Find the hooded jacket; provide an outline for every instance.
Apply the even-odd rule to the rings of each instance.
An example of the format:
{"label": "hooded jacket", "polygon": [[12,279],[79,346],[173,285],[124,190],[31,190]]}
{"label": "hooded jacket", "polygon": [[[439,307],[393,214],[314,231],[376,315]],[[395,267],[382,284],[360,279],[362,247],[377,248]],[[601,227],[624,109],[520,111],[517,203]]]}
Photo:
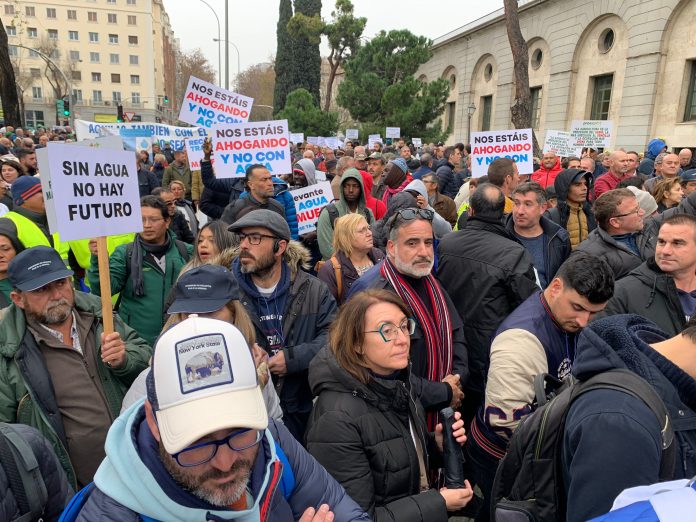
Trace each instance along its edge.
{"label": "hooded jacket", "polygon": [[436,173],[438,180],[438,191],[443,194],[451,198],[455,198],[459,190],[460,186],[455,175],[454,170],[455,166],[446,159],[443,164],[437,168]]}
{"label": "hooded jacket", "polygon": [[372,190],[374,181],[371,175],[364,171],[359,171],[363,179],[363,185],[365,189],[366,206],[372,211],[375,220],[381,219],[386,213],[386,205],[382,201],[375,198],[372,194]]}
{"label": "hooded jacket", "polygon": [[644,158],[640,163],[637,169],[639,173],[651,176],[654,171],[654,161],[657,157],[667,145],[662,139],[656,138],[650,141]]}
{"label": "hooded jacket", "polygon": [[333,247],[333,231],[334,227],[327,209],[332,206],[337,210],[339,217],[347,214],[351,212],[343,194],[343,185],[347,180],[352,179],[358,182],[361,190],[357,206],[356,213],[363,215],[369,215],[368,223],[372,225],[375,220],[372,211],[367,208],[366,203],[366,194],[362,176],[356,168],[346,169],[341,180],[341,189],[339,195],[339,200],[328,205],[320,213],[317,224],[317,230],[319,249],[323,259],[328,260],[334,252]]}
{"label": "hooded jacket", "polygon": [[302,158],[296,162],[295,167],[296,169],[299,164],[299,168],[304,172],[307,182],[308,186],[313,185],[317,183],[316,176],[316,167],[313,161],[307,158]]}
{"label": "hooded jacket", "polygon": [[435,488],[420,493],[420,475],[418,459],[410,424],[423,449],[425,464],[427,470],[429,453],[436,451],[432,439],[427,432],[420,403],[411,395],[407,371],[400,372],[395,379],[374,378],[367,384],[362,384],[339,366],[329,348],[325,346],[310,365],[310,380],[312,391],[317,397],[307,432],[307,449],[346,490],[348,494],[377,522],[447,522],[448,516],[444,499]]}
{"label": "hooded jacket", "polygon": [[[619,391],[602,389],[589,392],[578,398],[569,409],[564,432],[561,456],[561,467],[568,499],[567,522],[580,522],[607,512],[620,491],[630,487],[658,482],[662,443],[661,426],[654,414],[641,400]],[[666,406],[675,433],[676,455],[673,479],[690,478],[696,474],[696,380],[648,345],[668,338],[653,323],[636,315],[620,315],[593,322],[581,331],[573,372],[578,379],[585,380],[594,375],[615,368],[629,369],[644,379],[653,387]]]}
{"label": "hooded jacket", "polygon": [[555,165],[549,169],[544,168],[543,166],[534,172],[533,172],[531,176],[531,180],[540,184],[543,188],[547,188],[549,186],[554,185],[555,180],[558,175],[562,170],[560,159],[561,158],[557,158]]}
{"label": "hooded jacket", "polygon": [[[571,185],[584,176],[587,184],[587,196],[588,198],[592,187],[592,175],[579,169],[565,169],[559,173],[554,182],[554,187],[557,197],[557,206],[547,211],[547,217],[566,230],[571,209],[567,202],[568,193]],[[596,228],[596,223],[590,202],[587,200],[581,204],[582,211],[586,217],[588,229],[588,233]],[[578,243],[582,242],[585,238],[580,236]]]}
{"label": "hooded jacket", "polygon": [[590,233],[587,239],[577,247],[576,251],[582,251],[595,256],[606,261],[611,268],[617,281],[626,275],[646,260],[650,252],[654,252],[656,236],[653,236],[651,232],[642,231],[636,234],[636,242],[640,255],[636,254],[625,245],[617,241],[607,232],[603,229],[598,227]]}
{"label": "hooded jacket", "polygon": [[[140,522],[140,514],[159,521],[199,522],[203,520],[246,522],[281,522],[298,519],[307,507],[328,503],[339,521],[365,521],[370,520],[341,487],[300,445],[283,426],[271,420],[259,447],[248,484],[254,504],[248,509],[239,511],[212,506],[189,493],[176,483],[159,460],[157,445],[146,423],[143,403],[141,399],[115,421],[106,440],[106,456],[95,476],[96,489],[92,492],[77,518],[77,522]],[[277,455],[276,443],[283,449],[295,479],[295,486],[289,498],[285,499],[279,482],[284,464]]]}
{"label": "hooded jacket", "polygon": [[655,262],[654,258],[650,257],[647,261],[640,265],[616,283],[614,293],[603,312],[597,315],[597,318],[622,314],[635,314],[640,315],[653,322],[670,337],[675,335],[682,331],[687,321],[685,314],[682,309],[676,286],[672,277],[661,270]]}
{"label": "hooded jacket", "polygon": [[[436,212],[434,208],[428,203],[428,209],[434,212],[433,221],[433,232],[436,238],[440,239],[447,234],[452,231],[452,225]],[[429,200],[427,190],[422,180],[413,180],[402,190],[407,191],[415,191],[424,198],[427,203]]]}

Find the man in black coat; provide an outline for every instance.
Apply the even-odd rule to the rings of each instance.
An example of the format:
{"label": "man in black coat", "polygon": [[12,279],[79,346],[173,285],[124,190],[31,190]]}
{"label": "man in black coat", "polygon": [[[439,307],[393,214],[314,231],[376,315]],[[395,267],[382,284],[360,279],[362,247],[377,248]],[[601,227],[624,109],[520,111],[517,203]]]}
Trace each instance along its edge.
{"label": "man in black coat", "polygon": [[522,245],[509,235],[502,223],[505,198],[499,187],[486,183],[479,186],[470,199],[470,216],[463,229],[447,235],[440,241],[438,249],[439,259],[438,277],[452,299],[464,323],[464,330],[468,354],[470,375],[468,384],[464,389],[463,415],[469,422],[482,402],[489,362],[490,344],[499,325],[517,306],[538,289],[531,257]]}
{"label": "man in black coat", "polygon": [[460,150],[454,147],[447,147],[444,152],[445,163],[437,168],[436,173],[438,180],[438,189],[440,193],[452,198],[456,196],[459,190],[459,185],[453,169],[459,164],[462,156]]}

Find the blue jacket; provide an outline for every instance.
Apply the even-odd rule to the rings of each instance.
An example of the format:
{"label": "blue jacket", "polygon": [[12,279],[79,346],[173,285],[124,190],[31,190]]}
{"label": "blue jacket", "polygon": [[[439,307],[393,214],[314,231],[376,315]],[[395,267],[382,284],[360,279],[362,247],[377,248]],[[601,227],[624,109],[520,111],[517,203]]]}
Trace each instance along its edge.
{"label": "blue jacket", "polygon": [[448,162],[446,162],[437,168],[436,174],[438,179],[438,189],[440,193],[451,198],[455,198],[460,188],[457,177],[454,172],[454,165]]}
{"label": "blue jacket", "polygon": [[[248,486],[255,504],[248,510],[238,511],[217,508],[196,497],[178,485],[161,463],[156,442],[147,426],[142,399],[122,414],[112,425],[106,440],[106,456],[95,476],[96,489],[90,495],[78,517],[76,522],[135,522],[140,520],[139,514],[161,521],[199,522],[203,520],[247,522],[282,522],[299,519],[306,508],[326,503],[330,505],[338,521],[369,521],[368,517],[333,478],[309,455],[281,424],[270,421],[253,465]],[[276,441],[283,450],[292,469],[296,485],[287,500],[278,484],[283,465],[275,450]]]}
{"label": "blue jacket", "polygon": [[[661,427],[652,411],[640,400],[618,391],[608,390],[596,390],[587,393],[576,400],[569,410],[563,437],[562,470],[568,499],[567,522],[581,522],[608,512],[619,492],[634,486],[658,483],[661,452]],[[666,406],[676,435],[677,455],[673,479],[693,477],[696,473],[696,380],[650,347],[649,343],[664,341],[668,337],[648,320],[636,315],[619,315],[596,321],[585,327],[579,337],[573,375],[583,380],[601,372],[616,368],[624,368],[633,371],[652,385]]]}

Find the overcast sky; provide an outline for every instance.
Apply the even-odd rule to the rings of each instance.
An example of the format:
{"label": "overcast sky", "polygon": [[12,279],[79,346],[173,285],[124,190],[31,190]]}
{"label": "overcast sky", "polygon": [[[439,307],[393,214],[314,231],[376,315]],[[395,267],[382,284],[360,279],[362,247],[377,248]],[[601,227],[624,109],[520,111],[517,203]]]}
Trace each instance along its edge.
{"label": "overcast sky", "polygon": [[[419,0],[403,0],[397,3],[381,0],[353,0],[356,16],[366,16],[368,20],[364,35],[369,38],[381,30],[408,29],[416,34],[434,39],[502,7],[504,0],[433,0],[426,2]],[[239,48],[241,71],[254,64],[268,61],[276,53],[276,30],[279,0],[229,0],[229,40]],[[218,67],[218,44],[212,40],[217,37],[217,24],[212,11],[200,0],[163,0],[175,34],[179,39],[182,50],[201,49],[217,71]],[[220,20],[221,39],[225,39],[224,14],[225,0],[205,0],[217,13]],[[229,50],[230,68],[230,86],[234,84],[234,76],[237,72],[237,54],[231,45]],[[322,14],[325,20],[329,20],[335,4],[334,0],[323,0]],[[224,86],[224,41],[221,48],[222,74],[222,83]],[[325,43],[322,47],[322,56],[328,53]]]}

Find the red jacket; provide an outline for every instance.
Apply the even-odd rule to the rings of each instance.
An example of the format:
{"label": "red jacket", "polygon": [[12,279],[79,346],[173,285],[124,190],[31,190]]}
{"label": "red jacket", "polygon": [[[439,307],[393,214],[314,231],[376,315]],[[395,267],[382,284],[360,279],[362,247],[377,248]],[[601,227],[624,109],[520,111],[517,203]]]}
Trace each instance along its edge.
{"label": "red jacket", "polygon": [[365,206],[371,210],[376,220],[381,219],[386,213],[386,205],[381,201],[372,196],[373,180],[372,176],[367,172],[361,170],[360,173],[362,177],[365,195]]}
{"label": "red jacket", "polygon": [[530,180],[539,183],[543,188],[547,188],[549,186],[553,186],[555,179],[560,171],[562,170],[559,157],[554,167],[548,170],[542,167],[533,173]]}

